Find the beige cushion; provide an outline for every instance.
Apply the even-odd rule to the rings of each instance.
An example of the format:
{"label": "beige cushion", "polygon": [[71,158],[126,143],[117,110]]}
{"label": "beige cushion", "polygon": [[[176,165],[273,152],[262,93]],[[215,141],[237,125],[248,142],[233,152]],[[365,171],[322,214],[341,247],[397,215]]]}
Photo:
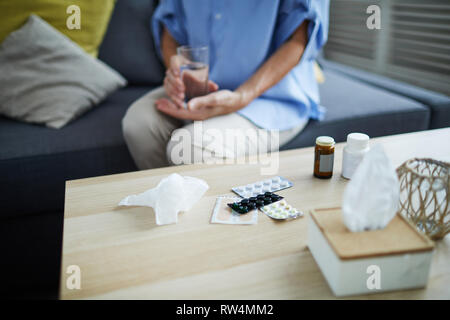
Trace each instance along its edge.
{"label": "beige cushion", "polygon": [[115,90],[126,85],[126,81],[122,76],[102,62],[90,56],[76,44],[37,16],[31,15],[25,24],[19,29],[11,33],[0,46],[0,114],[8,117],[27,122],[42,124],[52,128],[60,128],[97,104]]}

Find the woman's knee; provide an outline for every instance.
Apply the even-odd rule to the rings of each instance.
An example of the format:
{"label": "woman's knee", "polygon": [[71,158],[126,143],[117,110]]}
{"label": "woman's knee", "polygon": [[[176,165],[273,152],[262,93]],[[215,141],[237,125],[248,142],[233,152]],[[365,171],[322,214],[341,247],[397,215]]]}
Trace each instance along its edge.
{"label": "woman's knee", "polygon": [[138,140],[141,135],[145,132],[143,128],[145,124],[143,121],[138,108],[136,108],[136,103],[133,103],[128,109],[122,121],[122,129],[124,137],[127,143],[133,143],[133,141]]}

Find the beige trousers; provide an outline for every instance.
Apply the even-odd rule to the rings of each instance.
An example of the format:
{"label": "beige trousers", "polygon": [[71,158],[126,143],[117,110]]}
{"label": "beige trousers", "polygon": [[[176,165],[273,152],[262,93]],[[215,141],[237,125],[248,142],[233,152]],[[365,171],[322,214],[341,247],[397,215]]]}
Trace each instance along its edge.
{"label": "beige trousers", "polygon": [[245,118],[236,113],[229,114],[212,118],[202,121],[188,122],[173,118],[155,109],[155,100],[166,96],[164,88],[160,87],[151,91],[137,100],[128,109],[122,123],[124,137],[134,161],[140,170],[161,167],[176,164],[185,164],[202,162],[213,163],[215,159],[221,159],[234,158],[253,155],[257,153],[276,151],[283,145],[296,136],[306,125],[307,121],[292,129],[283,131],[272,131],[261,129]]}

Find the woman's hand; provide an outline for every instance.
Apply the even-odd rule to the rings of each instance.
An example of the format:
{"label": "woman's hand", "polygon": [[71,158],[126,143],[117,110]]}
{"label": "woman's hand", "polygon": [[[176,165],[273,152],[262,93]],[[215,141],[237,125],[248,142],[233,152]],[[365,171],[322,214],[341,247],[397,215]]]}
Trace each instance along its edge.
{"label": "woman's hand", "polygon": [[177,54],[170,57],[170,65],[166,72],[164,80],[164,86],[166,93],[171,101],[177,106],[182,108],[185,95],[185,87],[181,79],[180,70],[180,58]]}
{"label": "woman's hand", "polygon": [[158,110],[171,116],[179,119],[196,120],[205,120],[209,118],[234,112],[240,109],[246,105],[244,96],[240,91],[220,90],[204,96],[194,98],[189,101],[187,105],[188,109],[180,108],[168,99],[160,99],[156,101],[156,106]]}
{"label": "woman's hand", "polygon": [[[181,78],[180,71],[180,57],[174,54],[178,45],[165,27],[163,33],[162,49],[165,64],[168,68],[164,82],[164,86],[169,99],[160,99],[156,101],[156,106],[158,110],[176,118],[192,120],[204,120],[216,116],[234,112],[244,107],[267,90],[276,84],[299,63],[308,42],[308,33],[307,33],[309,21],[305,20],[297,29],[290,38],[246,81],[238,88],[234,91],[222,90],[204,96],[191,99],[188,104],[188,109],[183,108],[183,103],[185,96],[185,87]],[[208,82],[209,92],[218,90],[218,85],[210,81]]]}
{"label": "woman's hand", "polygon": [[[182,80],[180,68],[181,62],[181,57],[177,55],[173,55],[170,59],[170,67],[167,69],[164,81],[164,86],[166,93],[171,101],[180,108],[183,108],[185,96],[186,86],[198,87],[199,85],[197,78],[193,77],[188,73],[184,73]],[[208,88],[209,92],[213,92],[218,90],[218,85],[209,79],[208,84]],[[185,86],[184,80],[186,84]]]}

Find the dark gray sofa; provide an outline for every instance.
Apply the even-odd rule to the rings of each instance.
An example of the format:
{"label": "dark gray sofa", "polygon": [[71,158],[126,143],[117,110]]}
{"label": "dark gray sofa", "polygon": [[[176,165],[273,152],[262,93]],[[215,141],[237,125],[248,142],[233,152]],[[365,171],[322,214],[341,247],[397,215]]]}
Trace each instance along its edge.
{"label": "dark gray sofa", "polygon": [[[112,94],[98,106],[62,129],[58,130],[22,123],[0,117],[0,233],[2,237],[0,248],[2,255],[0,270],[3,276],[0,295],[30,297],[56,297],[58,286],[64,203],[65,181],[69,180],[136,170],[123,139],[121,129],[121,120],[128,106],[139,97],[161,83],[164,69],[156,57],[148,23],[154,7],[153,1],[131,0],[119,0],[100,50],[99,58],[128,78],[129,86]],[[320,88],[322,103],[329,111],[322,122],[311,121],[303,132],[286,145],[283,149],[312,146],[317,135],[331,135],[338,141],[344,141],[347,134],[354,131],[364,132],[373,137],[450,126],[450,98],[442,95],[357,70],[321,59],[327,81]]]}

